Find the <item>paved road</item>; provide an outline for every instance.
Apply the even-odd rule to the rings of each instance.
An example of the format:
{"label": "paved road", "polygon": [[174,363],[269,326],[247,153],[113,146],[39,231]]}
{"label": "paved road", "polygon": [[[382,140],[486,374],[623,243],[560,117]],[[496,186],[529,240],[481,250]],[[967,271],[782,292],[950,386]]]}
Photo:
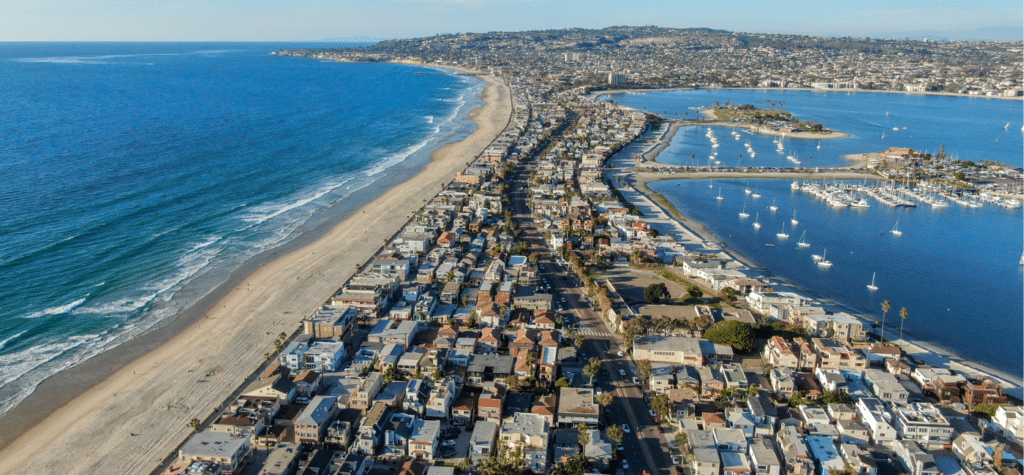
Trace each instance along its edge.
{"label": "paved road", "polygon": [[607,325],[589,305],[577,280],[552,259],[552,251],[544,241],[542,232],[536,228],[527,203],[528,179],[533,168],[533,159],[527,159],[515,172],[510,181],[513,217],[523,234],[518,239],[527,243],[531,252],[539,252],[544,258],[539,262],[543,267],[540,274],[542,279],[551,285],[556,304],[570,324],[579,324],[577,331],[586,338],[580,353],[586,358],[599,357],[606,375],[598,376],[598,385],[603,391],[612,393],[617,397],[605,414],[606,426],[612,424],[627,425],[631,430],[623,440],[622,459],[629,461],[629,469],[625,473],[639,473],[643,470],[648,470],[653,474],[669,474],[672,463],[660,430],[654,423],[640,388],[631,381],[635,374],[635,367],[626,354],[621,358],[617,352],[624,351],[619,342]]}

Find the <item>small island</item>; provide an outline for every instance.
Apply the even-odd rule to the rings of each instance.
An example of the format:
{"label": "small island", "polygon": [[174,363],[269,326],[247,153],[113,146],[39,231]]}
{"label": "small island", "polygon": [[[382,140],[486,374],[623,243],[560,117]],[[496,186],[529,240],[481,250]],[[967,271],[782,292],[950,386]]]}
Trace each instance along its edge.
{"label": "small island", "polygon": [[722,106],[716,101],[715,106],[699,111],[707,118],[714,121],[734,123],[737,127],[747,128],[752,131],[768,135],[785,135],[797,138],[820,139],[845,138],[850,135],[845,133],[832,131],[815,120],[807,121],[802,121],[794,117],[791,112],[778,109],[760,109],[751,104],[734,105],[727,102]]}

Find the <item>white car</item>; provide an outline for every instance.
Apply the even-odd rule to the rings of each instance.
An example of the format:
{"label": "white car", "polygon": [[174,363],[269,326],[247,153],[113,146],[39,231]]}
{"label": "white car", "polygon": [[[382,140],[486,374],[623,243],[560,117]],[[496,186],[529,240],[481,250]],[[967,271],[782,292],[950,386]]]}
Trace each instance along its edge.
{"label": "white car", "polygon": [[624,357],[624,352],[622,351],[618,351],[617,354],[620,357]]}
{"label": "white car", "polygon": [[624,470],[628,470],[629,468],[628,460],[623,459],[622,463],[621,465]]}
{"label": "white car", "polygon": [[625,370],[621,369],[619,369],[619,374],[624,377],[626,374]]}
{"label": "white car", "polygon": [[652,410],[649,411],[649,412],[652,418],[655,417],[657,417],[657,415],[656,411]]}
{"label": "white car", "polygon": [[622,424],[623,432],[627,434],[632,432],[630,428],[627,424]]}

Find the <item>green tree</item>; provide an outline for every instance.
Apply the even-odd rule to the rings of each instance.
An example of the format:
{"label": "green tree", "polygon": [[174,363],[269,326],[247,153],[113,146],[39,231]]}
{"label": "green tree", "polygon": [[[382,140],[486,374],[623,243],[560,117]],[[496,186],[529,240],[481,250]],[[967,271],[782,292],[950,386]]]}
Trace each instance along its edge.
{"label": "green tree", "polygon": [[651,406],[654,411],[664,420],[667,420],[671,414],[673,409],[673,405],[671,400],[667,395],[659,394],[652,399]]}
{"label": "green tree", "polygon": [[669,291],[664,283],[655,283],[646,287],[644,291],[644,300],[648,303],[653,304],[658,303],[662,300],[670,299]]}
{"label": "green tree", "polygon": [[579,444],[583,450],[589,444],[590,440],[589,425],[580,421],[577,426],[578,435],[579,439]]}
{"label": "green tree", "polygon": [[578,348],[581,348],[585,342],[585,339],[583,335],[581,335],[577,334],[574,339],[575,346]]}
{"label": "green tree", "polygon": [[699,287],[695,285],[688,286],[688,296],[687,300],[689,301],[698,302],[702,300],[704,294],[703,290]]}
{"label": "green tree", "polygon": [[909,311],[906,307],[902,307],[900,311],[901,322],[900,333],[900,339],[902,343],[903,337],[903,333],[904,325],[906,320],[909,315]]}
{"label": "green tree", "polygon": [[194,430],[192,431],[198,432],[201,426],[201,422],[198,418],[194,418],[189,421],[189,426]]}
{"label": "green tree", "polygon": [[625,434],[623,429],[620,425],[616,424],[612,424],[606,427],[605,433],[606,437],[614,442],[619,443],[623,440]]}
{"label": "green tree", "polygon": [[563,377],[561,378],[560,378],[556,381],[555,386],[559,388],[564,388],[571,387],[571,383],[567,378]]}
{"label": "green tree", "polygon": [[444,371],[440,368],[436,368],[431,375],[431,376],[434,381],[439,381],[443,379],[445,375]]}
{"label": "green tree", "polygon": [[558,464],[551,472],[554,475],[583,475],[589,473],[590,465],[586,457],[582,454],[581,454],[567,460],[563,463]]}
{"label": "green tree", "polygon": [[651,377],[652,366],[650,362],[646,360],[642,360],[637,365],[637,374],[642,381],[646,381]]}
{"label": "green tree", "polygon": [[891,301],[886,300],[881,303],[881,307],[883,311],[883,316],[881,324],[880,337],[880,341],[884,343],[885,320],[887,312],[892,308]]}
{"label": "green tree", "polygon": [[595,397],[596,402],[600,405],[604,407],[610,406],[613,402],[615,397],[612,393],[608,392],[603,392],[605,393],[600,394]]}
{"label": "green tree", "polygon": [[595,379],[599,373],[601,368],[601,362],[599,358],[594,357],[590,359],[588,364],[584,367],[583,372],[590,380],[591,384],[593,384]]}
{"label": "green tree", "polygon": [[397,371],[393,365],[388,365],[385,369],[382,376],[385,384],[395,381],[399,376]]}
{"label": "green tree", "polygon": [[688,443],[688,436],[686,432],[682,431],[680,431],[675,435],[675,439],[678,444],[682,447],[685,447]]}
{"label": "green tree", "polygon": [[704,338],[716,344],[730,345],[734,350],[744,354],[748,354],[755,350],[756,342],[753,329],[750,324],[734,320],[720,322],[713,325],[704,332]]}

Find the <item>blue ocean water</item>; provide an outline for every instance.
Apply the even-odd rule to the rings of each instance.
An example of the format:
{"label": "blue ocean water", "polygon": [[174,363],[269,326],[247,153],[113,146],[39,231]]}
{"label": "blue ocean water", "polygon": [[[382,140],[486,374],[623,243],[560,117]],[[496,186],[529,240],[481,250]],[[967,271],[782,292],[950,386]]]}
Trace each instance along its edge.
{"label": "blue ocean water", "polygon": [[[791,190],[789,179],[713,179],[713,184],[706,180],[669,180],[649,184],[684,214],[705,225],[721,241],[778,278],[860,313],[881,318],[880,302],[890,300],[894,309],[886,316],[886,327],[899,331],[899,309],[905,307],[911,312],[905,323],[906,335],[934,342],[966,357],[1018,375],[1022,374],[1024,323],[1024,268],[1019,263],[1024,246],[1024,218],[1021,211],[988,205],[973,210],[951,203],[948,208],[891,208],[869,198],[871,209],[833,208],[809,195]],[[966,160],[987,159],[1020,166],[1024,156],[1020,126],[1023,103],[996,99],[861,93],[817,93],[806,91],[746,91],[672,92],[612,96],[620,104],[684,117],[689,107],[719,102],[748,103],[775,101],[801,119],[819,119],[834,129],[854,134],[851,138],[820,141],[785,139],[786,155],[794,152],[804,167],[845,165],[842,155],[878,151],[894,145],[936,151],[944,143],[946,152]],[[657,160],[672,163],[706,165],[711,149],[704,127],[683,127]],[[720,157],[730,156],[720,166],[793,166],[792,162],[776,152],[770,137],[741,134],[741,141],[734,140],[729,128],[715,127],[722,148],[750,141],[758,155],[753,160],[719,152]],[[823,252],[834,265],[829,269],[819,268],[810,257]],[[889,124],[885,111],[900,128],[880,136]],[[763,196],[756,200],[743,191],[749,186]],[[902,237],[889,233],[898,218]],[[866,289],[875,272],[878,291]],[[805,232],[808,249],[795,245]],[[784,225],[789,239],[777,238]],[[751,226],[755,218],[763,225],[758,231]],[[745,205],[750,218],[738,216]],[[794,228],[790,220],[795,211],[798,223]],[[724,200],[716,200],[720,186]],[[775,201],[777,213],[767,208]]]}
{"label": "blue ocean water", "polygon": [[0,115],[0,275],[0,412],[9,409],[46,377],[144,331],[203,297],[251,256],[278,246],[331,217],[327,210],[351,210],[423,166],[436,146],[466,137],[476,126],[460,118],[481,102],[474,95],[483,87],[478,80],[435,69],[391,64],[352,64],[267,55],[276,49],[318,46],[309,44],[179,43],[0,43]]}

